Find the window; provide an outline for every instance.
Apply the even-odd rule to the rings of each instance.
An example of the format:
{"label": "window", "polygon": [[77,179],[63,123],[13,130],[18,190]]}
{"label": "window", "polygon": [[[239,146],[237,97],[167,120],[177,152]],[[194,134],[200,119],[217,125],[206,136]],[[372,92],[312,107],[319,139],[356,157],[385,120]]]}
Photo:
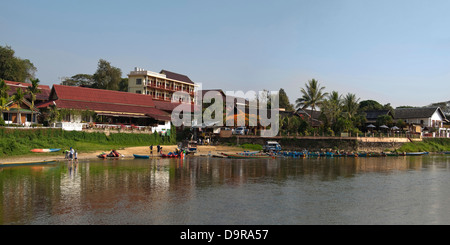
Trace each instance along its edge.
{"label": "window", "polygon": [[142,85],[142,80],[143,79],[140,78],[136,79],[136,85]]}
{"label": "window", "polygon": [[137,95],[138,94],[141,94],[142,93],[141,90],[136,90]]}
{"label": "window", "polygon": [[32,122],[31,117],[32,119],[31,114],[26,114],[26,122],[31,122],[31,120]]}

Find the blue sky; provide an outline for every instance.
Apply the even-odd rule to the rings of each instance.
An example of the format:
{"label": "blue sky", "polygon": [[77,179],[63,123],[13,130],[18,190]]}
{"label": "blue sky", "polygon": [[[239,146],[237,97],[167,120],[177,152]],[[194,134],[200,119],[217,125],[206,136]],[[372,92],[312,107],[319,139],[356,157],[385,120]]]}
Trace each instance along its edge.
{"label": "blue sky", "polygon": [[449,1],[404,1],[326,0],[294,1],[286,0],[270,1],[266,0],[216,1],[209,0],[135,1],[106,1],[94,0],[65,1],[0,0],[1,11],[0,20],[0,46],[10,45],[18,57],[30,59],[38,69],[36,75],[42,83],[50,85],[59,83],[61,77],[83,73],[94,74],[99,59],[104,59],[122,70],[123,78],[136,66],[158,72],[163,69],[187,75],[205,89],[220,88],[226,91],[270,90],[277,91],[282,87],[287,93],[292,104],[300,95],[300,90],[308,80],[315,78],[329,91],[335,90],[342,94],[353,93],[362,100],[372,99],[384,104],[422,106],[435,102],[450,100],[450,62]]}

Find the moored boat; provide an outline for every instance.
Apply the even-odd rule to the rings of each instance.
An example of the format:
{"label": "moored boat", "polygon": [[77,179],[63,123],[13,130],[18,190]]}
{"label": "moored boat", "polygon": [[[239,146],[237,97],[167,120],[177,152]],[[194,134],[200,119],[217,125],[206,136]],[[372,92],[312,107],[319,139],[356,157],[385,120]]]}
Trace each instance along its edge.
{"label": "moored boat", "polygon": [[405,152],[406,156],[413,156],[426,155],[429,153],[427,152],[406,152],[406,154]]}
{"label": "moored boat", "polygon": [[148,155],[143,155],[133,154],[134,158],[143,159],[148,159],[151,157]]}
{"label": "moored boat", "polygon": [[31,152],[41,153],[52,152],[56,152],[62,150],[59,148],[51,148],[47,149],[32,149]]}
{"label": "moored boat", "polygon": [[56,163],[58,161],[54,160],[42,160],[38,161],[33,161],[15,162],[8,162],[0,163],[0,167],[20,166],[27,165],[40,165]]}
{"label": "moored boat", "polygon": [[172,152],[167,153],[169,154],[162,154],[162,153],[160,154],[162,158],[177,158],[181,156],[181,154],[177,154]]}

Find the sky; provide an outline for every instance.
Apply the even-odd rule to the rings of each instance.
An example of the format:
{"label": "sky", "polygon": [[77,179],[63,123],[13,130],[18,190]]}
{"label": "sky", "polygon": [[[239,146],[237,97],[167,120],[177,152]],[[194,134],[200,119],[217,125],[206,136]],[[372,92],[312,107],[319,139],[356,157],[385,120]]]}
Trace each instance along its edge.
{"label": "sky", "polygon": [[353,93],[361,100],[375,100],[382,104],[390,103],[394,108],[398,106],[425,106],[432,103],[450,100],[450,14],[450,1],[444,0],[417,1],[413,0],[308,0],[238,0],[217,1],[209,0],[134,1],[94,0],[85,1],[51,0],[0,0],[0,46],[10,46],[18,57],[29,60],[37,67],[36,77],[45,85],[59,84],[62,78],[80,74],[94,74],[100,59],[107,60],[113,66],[121,68],[123,78],[136,67],[158,72],[163,69],[186,75],[204,89],[221,89],[225,91],[278,91],[281,87],[285,90],[291,103],[301,96],[301,90],[309,80],[314,78],[324,87],[326,92],[337,91],[341,94]]}

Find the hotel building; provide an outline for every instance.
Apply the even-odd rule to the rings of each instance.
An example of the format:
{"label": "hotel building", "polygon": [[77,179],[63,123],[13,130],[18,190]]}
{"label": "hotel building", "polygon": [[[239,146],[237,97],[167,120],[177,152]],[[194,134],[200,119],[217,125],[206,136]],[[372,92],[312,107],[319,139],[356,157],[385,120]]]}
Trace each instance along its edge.
{"label": "hotel building", "polygon": [[[137,67],[128,74],[128,92],[152,96],[152,99],[157,100],[171,102],[175,102],[194,103],[194,90],[197,85],[193,82],[185,75],[179,74],[164,70],[159,73],[146,70]],[[178,91],[187,93],[184,95],[172,95]]]}

